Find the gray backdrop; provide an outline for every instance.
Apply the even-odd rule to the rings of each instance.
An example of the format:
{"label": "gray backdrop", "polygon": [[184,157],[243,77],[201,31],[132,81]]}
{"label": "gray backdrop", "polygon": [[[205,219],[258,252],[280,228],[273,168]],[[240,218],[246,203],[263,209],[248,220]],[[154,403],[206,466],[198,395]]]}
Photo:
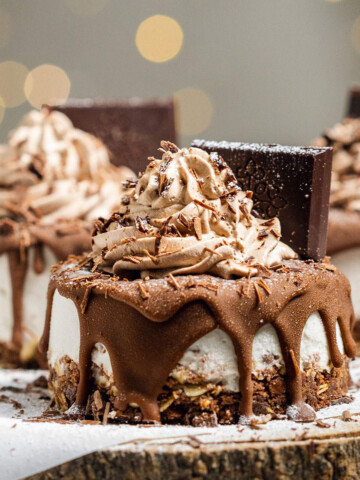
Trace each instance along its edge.
{"label": "gray backdrop", "polygon": [[[211,124],[200,136],[207,138],[249,141],[278,142],[290,144],[302,144],[308,142],[322,130],[342,117],[347,89],[350,84],[360,80],[360,54],[354,47],[351,36],[351,29],[360,12],[360,0],[346,0],[335,2],[320,0],[109,0],[106,6],[95,17],[83,17],[72,12],[63,0],[0,0],[0,8],[11,18],[11,34],[8,43],[0,49],[0,61],[15,60],[24,64],[30,69],[44,63],[56,64],[66,71],[72,81],[71,96],[101,96],[105,98],[127,97],[134,95],[147,97],[168,95],[184,87],[200,88],[210,97],[215,112]],[[184,32],[184,44],[179,56],[163,64],[152,63],[141,57],[134,43],[136,30],[141,21],[150,16],[159,13],[171,16],[179,22]],[[8,132],[30,107],[26,102],[19,107],[6,110],[4,119],[0,127],[0,139],[4,140]],[[190,137],[182,136],[182,144],[189,143]]]}

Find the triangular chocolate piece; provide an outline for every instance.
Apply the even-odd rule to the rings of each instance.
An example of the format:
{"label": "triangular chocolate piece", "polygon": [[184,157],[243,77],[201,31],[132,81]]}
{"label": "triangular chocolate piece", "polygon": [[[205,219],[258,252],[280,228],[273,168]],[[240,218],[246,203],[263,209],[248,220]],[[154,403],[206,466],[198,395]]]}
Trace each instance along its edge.
{"label": "triangular chocolate piece", "polygon": [[261,218],[280,217],[283,241],[293,248],[303,258],[310,258],[318,261],[326,256],[326,241],[329,205],[332,156],[332,148],[302,147],[289,147],[272,144],[254,144],[207,141],[203,140],[194,140],[192,146],[200,148],[210,153],[217,152],[228,164],[235,174],[243,190],[249,190],[253,191],[254,209]]}

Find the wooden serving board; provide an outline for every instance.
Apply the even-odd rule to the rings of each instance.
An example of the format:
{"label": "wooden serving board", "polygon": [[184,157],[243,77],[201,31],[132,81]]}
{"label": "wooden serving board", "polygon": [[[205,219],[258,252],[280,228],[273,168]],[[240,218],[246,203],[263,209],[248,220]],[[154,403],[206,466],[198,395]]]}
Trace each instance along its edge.
{"label": "wooden serving board", "polygon": [[[39,375],[39,371],[0,371],[0,480],[14,480],[26,477],[38,480],[63,479],[70,480],[101,479],[151,480],[204,479],[356,479],[360,478],[360,390],[354,387],[351,392],[354,398],[352,403],[333,406],[318,412],[318,423],[300,424],[285,420],[275,420],[263,425],[247,426],[240,425],[200,428],[177,426],[142,426],[96,425],[72,422],[64,423],[55,418],[39,418],[47,403],[46,390],[30,384]],[[360,358],[353,363],[351,370],[355,383],[360,379]]]}

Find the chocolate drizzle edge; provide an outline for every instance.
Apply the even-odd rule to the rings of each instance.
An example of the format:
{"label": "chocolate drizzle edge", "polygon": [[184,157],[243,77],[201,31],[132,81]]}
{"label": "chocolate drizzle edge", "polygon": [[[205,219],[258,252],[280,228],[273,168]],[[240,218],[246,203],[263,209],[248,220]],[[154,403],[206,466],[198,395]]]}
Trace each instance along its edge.
{"label": "chocolate drizzle edge", "polygon": [[[64,260],[71,254],[80,254],[91,248],[90,231],[90,227],[88,228],[78,226],[72,231],[62,234],[59,229],[59,225],[55,226],[42,226],[34,224],[30,224],[25,229],[23,224],[13,222],[12,227],[5,235],[0,235],[0,255],[5,254],[8,256],[9,271],[11,280],[12,296],[13,327],[12,332],[12,342],[17,348],[21,349],[23,341],[23,294],[28,268],[33,268],[35,273],[39,274],[43,272],[45,267],[44,250],[45,245],[52,250],[58,261]],[[33,265],[29,265],[29,249],[34,247],[34,256]],[[24,243],[24,233],[26,238]]]}
{"label": "chocolate drizzle edge", "polygon": [[[220,328],[230,336],[237,356],[240,379],[239,388],[241,394],[240,415],[248,416],[252,415],[252,344],[257,331],[265,324],[271,323],[277,332],[286,368],[286,381],[289,404],[295,406],[298,421],[314,420],[314,411],[304,403],[301,392],[302,374],[300,367],[300,346],[303,329],[311,313],[319,312],[326,332],[331,360],[336,369],[343,365],[343,358],[338,348],[336,338],[336,321],[339,323],[347,357],[355,357],[355,344],[351,334],[354,315],[350,297],[350,287],[348,281],[340,272],[327,270],[325,264],[307,263],[295,260],[286,262],[284,268],[274,272],[270,279],[266,280],[272,292],[259,304],[253,281],[245,279],[226,280],[208,275],[193,275],[190,287],[189,276],[177,276],[179,289],[173,288],[166,279],[142,281],[114,281],[113,277],[99,274],[87,275],[83,279],[72,269],[54,271],[49,287],[46,324],[40,346],[42,352],[48,351],[53,297],[56,290],[63,296],[72,300],[77,308],[80,326],[80,352],[79,359],[80,381],[73,410],[81,412],[86,404],[90,386],[91,370],[91,352],[97,342],[102,343],[109,352],[115,382],[118,392],[116,407],[123,411],[130,402],[138,404],[146,421],[161,421],[157,398],[168,376],[188,348],[200,338],[216,328]],[[138,287],[139,282],[143,282],[149,295],[144,299]],[[84,311],[81,304],[90,287],[91,293]],[[206,288],[207,283],[218,288]]]}

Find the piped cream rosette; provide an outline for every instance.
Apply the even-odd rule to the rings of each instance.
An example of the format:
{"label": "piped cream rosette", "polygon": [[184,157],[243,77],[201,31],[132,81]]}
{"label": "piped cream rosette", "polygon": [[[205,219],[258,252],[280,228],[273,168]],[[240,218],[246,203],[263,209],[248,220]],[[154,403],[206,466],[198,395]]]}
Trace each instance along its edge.
{"label": "piped cream rosette", "polygon": [[122,181],[135,175],[132,171],[125,167],[116,168],[110,163],[108,151],[102,142],[86,132],[75,128],[70,120],[61,112],[44,110],[42,111],[33,111],[26,115],[18,128],[9,135],[8,144],[0,147],[0,217],[9,214],[9,205],[30,206],[40,214],[43,223],[51,223],[59,219],[81,218],[89,220],[108,215],[119,206],[119,199],[123,193]]}
{"label": "piped cream rosette", "polygon": [[255,218],[251,213],[252,207],[251,192],[241,191],[232,172],[223,160],[216,154],[209,155],[200,149],[193,148],[180,150],[170,142],[162,142],[163,155],[161,160],[152,158],[132,193],[123,199],[123,207],[106,222],[98,222],[97,233],[93,239],[93,260],[99,270],[120,274],[128,270],[139,270],[142,277],[150,276],[156,278],[171,275],[210,273],[225,278],[255,274],[262,266],[269,267],[286,259],[295,257],[295,252],[280,241],[281,233],[278,219],[262,220]]}

